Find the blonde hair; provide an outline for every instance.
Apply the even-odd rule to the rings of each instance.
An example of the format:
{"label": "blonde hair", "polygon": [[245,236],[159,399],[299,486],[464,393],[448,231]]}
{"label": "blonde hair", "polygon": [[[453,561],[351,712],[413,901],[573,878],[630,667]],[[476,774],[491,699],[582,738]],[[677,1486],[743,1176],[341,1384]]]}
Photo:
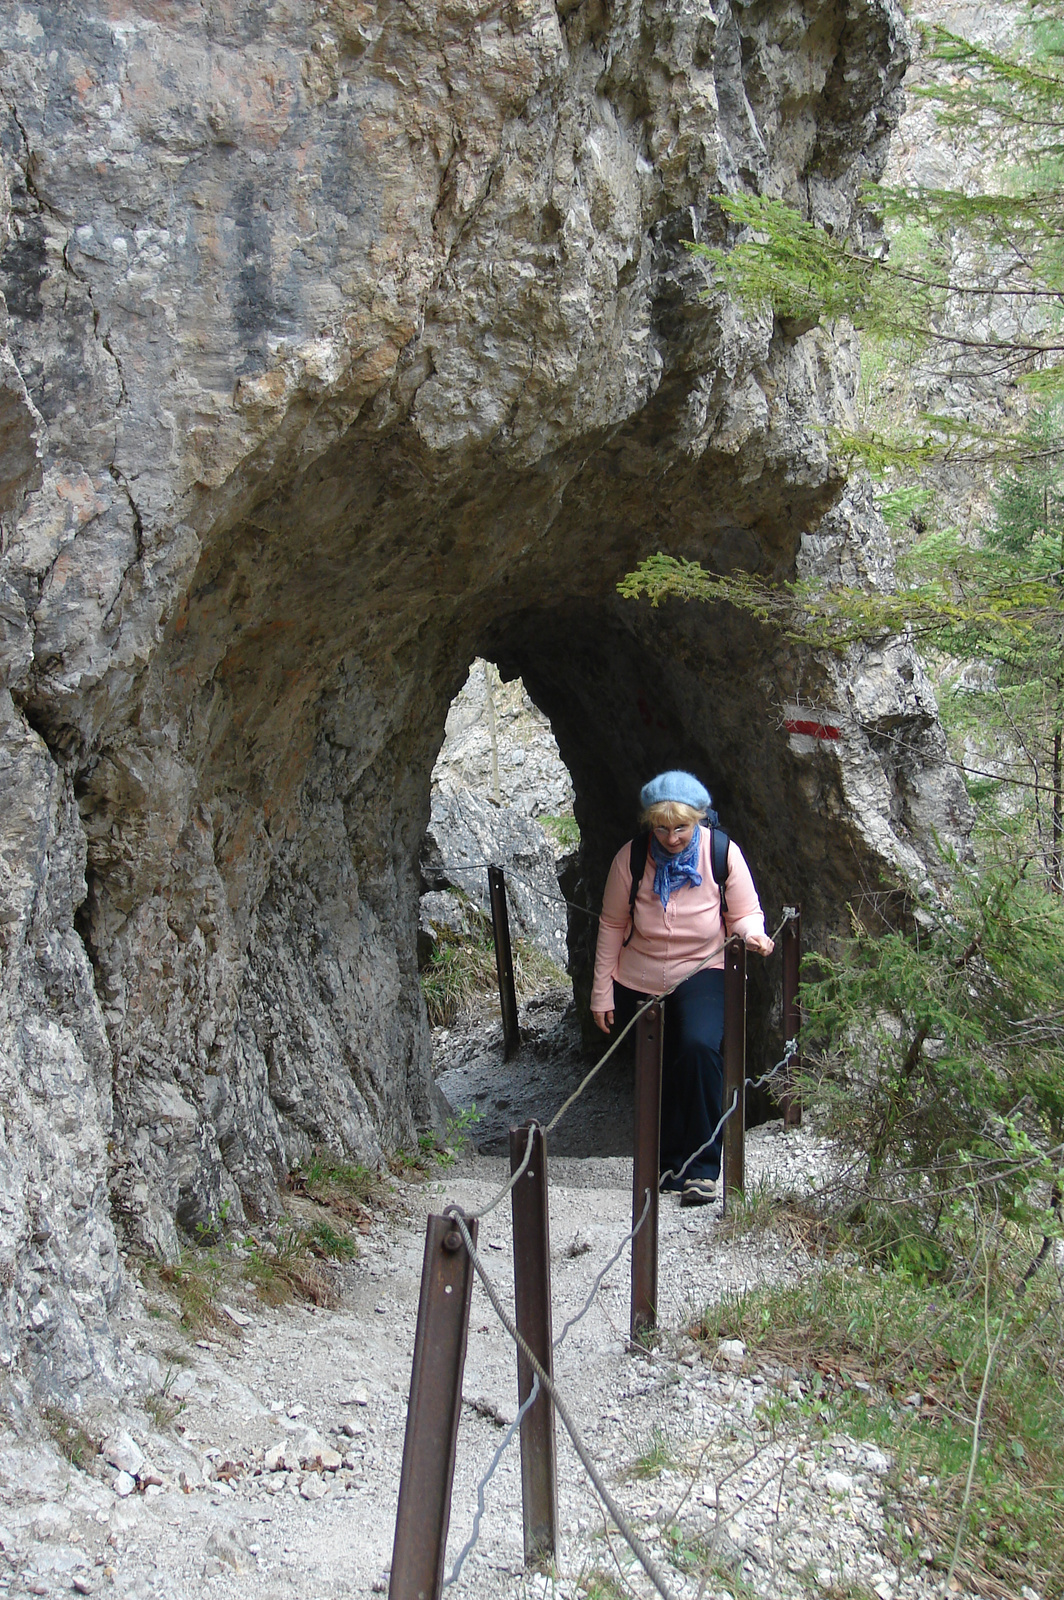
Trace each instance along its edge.
{"label": "blonde hair", "polygon": [[681,802],[673,801],[661,801],[653,804],[644,810],[640,818],[640,825],[652,829],[658,827],[683,827],[701,822],[705,814],[696,808]]}

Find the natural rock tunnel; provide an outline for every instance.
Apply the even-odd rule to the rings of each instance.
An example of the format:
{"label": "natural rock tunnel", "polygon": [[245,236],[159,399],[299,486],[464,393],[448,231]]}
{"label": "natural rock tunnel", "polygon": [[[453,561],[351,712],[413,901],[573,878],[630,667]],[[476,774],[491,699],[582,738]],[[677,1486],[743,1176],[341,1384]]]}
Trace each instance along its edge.
{"label": "natural rock tunnel", "polygon": [[[551,722],[576,789],[586,895],[595,898],[647,772],[677,762],[702,772],[755,867],[770,917],[795,898],[821,931],[893,866],[924,873],[934,834],[961,837],[966,821],[924,676],[904,639],[820,663],[731,611],[622,603],[616,580],[653,549],[782,578],[795,568],[888,582],[886,547],[869,503],[845,488],[826,439],[850,406],[857,360],[848,330],[788,327],[730,305],[686,245],[731,238],[714,197],[744,185],[780,195],[845,231],[860,179],[883,161],[906,51],[893,0],[759,0],[755,3],[377,5],[119,4],[100,15],[41,3],[1,16],[6,324],[0,372],[1,653],[4,793],[2,856],[4,1145],[0,1154],[0,1356],[17,1380],[58,1389],[74,1375],[121,1378],[109,1317],[122,1287],[115,1234],[165,1252],[198,1223],[274,1211],[280,1178],[316,1142],[371,1161],[435,1116],[428,1035],[415,966],[419,851],[446,710],[475,653],[522,677]],[[783,724],[787,704],[830,703],[844,734],[838,750],[800,749]]]}
{"label": "natural rock tunnel", "polygon": [[[121,1145],[186,1230],[227,1209],[271,1207],[280,1176],[318,1140],[373,1158],[431,1118],[428,1060],[414,959],[418,846],[427,818],[428,784],[448,705],[474,651],[489,651],[507,672],[520,672],[552,724],[573,780],[587,847],[587,898],[595,900],[610,853],[630,829],[634,795],[648,771],[682,759],[706,771],[758,867],[769,905],[807,888],[814,923],[854,894],[859,880],[838,839],[844,805],[810,789],[788,749],[779,709],[789,693],[778,646],[735,616],[628,606],[609,591],[649,538],[715,552],[702,499],[736,502],[703,471],[669,489],[703,533],[669,524],[662,494],[652,498],[653,526],[633,516],[630,479],[611,470],[626,441],[582,466],[569,503],[545,512],[537,485],[490,462],[455,494],[403,436],[359,453],[350,440],[228,536],[216,560],[203,558],[148,672],[139,718],[152,733],[106,748],[79,777],[79,808],[89,841],[90,893],[81,921],[117,1049],[116,1108]],[[800,525],[772,531],[792,559]]]}

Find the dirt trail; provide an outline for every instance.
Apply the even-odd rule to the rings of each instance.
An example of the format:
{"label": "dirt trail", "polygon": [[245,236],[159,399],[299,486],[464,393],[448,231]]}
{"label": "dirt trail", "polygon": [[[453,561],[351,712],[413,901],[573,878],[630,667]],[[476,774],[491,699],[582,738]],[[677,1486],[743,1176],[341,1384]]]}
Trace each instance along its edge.
{"label": "dirt trail", "polygon": [[[358,1260],[343,1269],[343,1305],[336,1311],[297,1304],[269,1311],[245,1292],[226,1331],[190,1342],[140,1300],[129,1312],[130,1346],[160,1397],[179,1412],[162,1432],[132,1409],[124,1420],[146,1489],[121,1496],[117,1469],[101,1478],[71,1469],[50,1449],[28,1450],[11,1439],[0,1453],[0,1540],[9,1565],[0,1585],[8,1594],[98,1593],[132,1599],[217,1595],[220,1600],[322,1600],[384,1592],[390,1560],[426,1214],[452,1201],[478,1211],[505,1180],[509,1165],[498,1156],[475,1155],[421,1181],[398,1184],[399,1206],[372,1227]],[[607,1275],[587,1316],[569,1333],[556,1356],[556,1375],[596,1460],[666,1570],[675,1596],[863,1594],[882,1600],[937,1591],[918,1558],[902,1573],[880,1551],[889,1497],[886,1456],[842,1436],[813,1441],[816,1403],[789,1374],[758,1371],[726,1345],[704,1358],[683,1332],[707,1300],[814,1270],[815,1264],[771,1233],[736,1241],[721,1228],[720,1208],[681,1209],[672,1195],[662,1199],[660,1237],[660,1347],[649,1354],[628,1354],[628,1250]],[[511,1444],[489,1486],[480,1538],[452,1593],[489,1597],[607,1594],[602,1573],[644,1595],[652,1592],[617,1533],[610,1533],[563,1429],[559,1428],[561,1550],[556,1578],[526,1577],[522,1565],[519,1456]],[[550,1160],[553,1298],[555,1337],[631,1227],[630,1163],[623,1155],[552,1156]],[[471,1532],[478,1486],[517,1408],[514,1348],[477,1283],[474,1291],[448,1555],[448,1572]],[[751,1189],[804,1190],[823,1169],[827,1154],[809,1129],[785,1135],[777,1122],[750,1135],[747,1173]],[[509,1204],[504,1202],[482,1225],[481,1249],[505,1301],[513,1304]],[[507,1081],[495,1066],[493,1119],[520,1109],[525,1090],[543,1089],[519,1064]],[[585,1134],[611,1126],[626,1094],[622,1073],[584,1110]],[[557,1070],[549,1085],[560,1096],[569,1076]],[[454,1071],[476,1074],[475,1052]],[[318,1471],[299,1465],[319,1455]]]}

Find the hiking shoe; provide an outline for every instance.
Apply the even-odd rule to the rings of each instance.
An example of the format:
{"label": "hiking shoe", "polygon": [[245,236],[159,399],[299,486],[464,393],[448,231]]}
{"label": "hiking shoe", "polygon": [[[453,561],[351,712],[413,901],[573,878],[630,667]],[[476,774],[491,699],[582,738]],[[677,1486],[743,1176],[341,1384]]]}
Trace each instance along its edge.
{"label": "hiking shoe", "polygon": [[717,1200],[717,1181],[710,1178],[692,1178],[685,1181],[681,1195],[680,1204],[684,1206],[698,1206],[712,1204]]}

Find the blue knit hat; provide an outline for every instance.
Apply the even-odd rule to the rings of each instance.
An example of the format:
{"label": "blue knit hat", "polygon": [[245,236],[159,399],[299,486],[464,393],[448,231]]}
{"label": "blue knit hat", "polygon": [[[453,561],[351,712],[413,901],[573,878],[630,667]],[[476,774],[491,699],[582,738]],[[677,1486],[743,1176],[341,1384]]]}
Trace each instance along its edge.
{"label": "blue knit hat", "polygon": [[643,811],[656,804],[671,802],[685,804],[704,814],[712,805],[712,797],[700,781],[691,774],[683,771],[673,770],[658,774],[642,788],[640,798]]}

